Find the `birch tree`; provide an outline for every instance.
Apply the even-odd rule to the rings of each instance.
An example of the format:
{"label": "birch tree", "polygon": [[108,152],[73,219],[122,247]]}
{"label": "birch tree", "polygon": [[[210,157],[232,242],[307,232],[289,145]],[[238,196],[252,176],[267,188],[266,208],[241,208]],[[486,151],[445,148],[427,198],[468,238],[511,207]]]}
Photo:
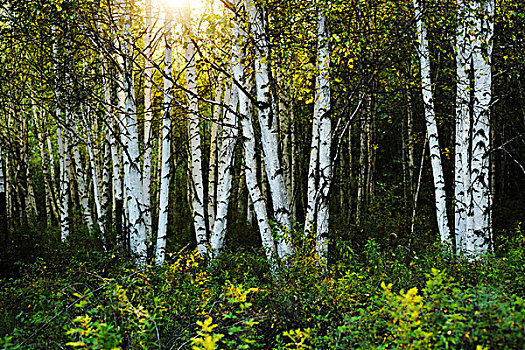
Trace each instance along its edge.
{"label": "birch tree", "polygon": [[[233,68],[234,78],[237,83],[239,103],[239,111],[243,140],[245,167],[244,171],[246,180],[246,184],[251,202],[254,210],[261,237],[263,248],[272,271],[276,272],[278,266],[276,261],[277,255],[275,246],[268,218],[266,202],[263,196],[257,180],[257,163],[255,145],[255,136],[252,121],[252,108],[250,100],[246,94],[247,89],[246,78],[243,66],[244,56],[243,47],[246,40],[246,33],[240,28],[238,23],[234,21],[234,33],[239,36],[234,38],[234,61]],[[242,2],[238,0],[237,9]]]}
{"label": "birch tree", "polygon": [[145,228],[147,236],[151,235],[152,226],[151,207],[151,182],[152,152],[153,148],[152,141],[152,119],[153,117],[151,96],[152,98],[152,86],[153,70],[150,62],[153,53],[152,46],[153,45],[152,38],[152,13],[151,0],[146,0],[145,5],[145,22],[144,45],[144,55],[145,59],[144,76],[144,132],[143,130],[144,150],[142,175],[143,193],[143,201]]}
{"label": "birch tree", "polygon": [[308,200],[305,227],[305,233],[310,234],[315,232],[316,250],[321,265],[326,266],[328,246],[329,212],[329,193],[332,175],[331,150],[331,121],[329,116],[331,105],[329,67],[330,58],[329,45],[329,31],[325,8],[318,6],[318,33],[317,37],[318,47],[318,74],[316,80],[311,152],[308,176]]}
{"label": "birch tree", "polygon": [[[455,222],[456,250],[458,254],[464,254],[474,259],[489,249],[491,237],[489,172],[490,168],[489,162],[490,128],[489,123],[492,79],[491,74],[494,2],[490,0],[472,2],[462,0],[458,2],[456,47],[456,72],[457,76],[456,99],[456,136],[455,177],[456,187]],[[470,88],[473,87],[473,100],[471,101]],[[474,78],[472,83],[470,79],[471,74]]]}
{"label": "birch tree", "polygon": [[0,240],[7,240],[8,229],[7,214],[7,208],[6,187],[5,174],[4,170],[2,148],[0,144]]}
{"label": "birch tree", "polygon": [[472,252],[475,257],[488,250],[491,240],[491,228],[490,187],[489,183],[490,173],[489,150],[490,144],[490,108],[492,93],[492,77],[491,73],[492,55],[492,39],[494,31],[494,0],[485,0],[477,4],[475,24],[477,34],[474,42],[473,55],[474,96],[473,107],[472,144],[471,181],[472,189],[472,207],[473,223],[472,236],[467,238],[467,251]]}
{"label": "birch tree", "polygon": [[[236,113],[239,100],[237,88],[232,84],[229,90],[230,97],[228,109],[225,116],[224,123],[228,125],[223,127],[221,135],[221,145],[219,153],[219,173],[220,175],[217,190],[217,206],[216,217],[210,239],[210,244],[212,251],[212,256],[217,257],[223,247],[227,229],[227,216],[232,187],[232,171],[234,155],[234,150],[237,140],[237,134],[238,134]],[[232,60],[237,60],[238,55],[234,55]],[[234,37],[238,36],[236,33]]]}
{"label": "birch tree", "polygon": [[290,213],[278,150],[277,129],[277,119],[274,114],[276,110],[274,101],[271,94],[271,90],[270,47],[267,35],[267,27],[265,19],[264,9],[260,6],[256,6],[253,0],[245,0],[245,7],[248,13],[255,46],[255,79],[258,117],[264,156],[264,163],[270,189],[278,237],[277,249],[280,259],[294,254],[290,233],[291,229]]}
{"label": "birch tree", "polygon": [[415,10],[417,37],[418,35],[417,49],[420,62],[420,69],[422,84],[422,91],[426,124],[429,149],[434,183],[435,197],[436,214],[441,243],[447,244],[450,234],[446,206],[446,201],[445,182],[443,172],[441,157],[441,149],[439,143],[439,137],[432,94],[432,87],[430,59],[430,53],[428,45],[426,24],[425,26],[420,0],[413,0]]}
{"label": "birch tree", "polygon": [[[57,125],[57,139],[59,154],[59,162],[60,166],[59,171],[60,224],[61,232],[61,237],[62,243],[66,241],[69,235],[69,187],[70,183],[69,166],[69,146],[67,132],[61,125]],[[60,77],[58,63],[58,47],[57,42],[56,27],[53,27],[53,52],[54,64],[53,66],[55,82],[55,94],[56,98],[55,103],[55,117],[57,121],[60,121],[62,113],[60,105],[61,106]]]}
{"label": "birch tree", "polygon": [[140,156],[135,97],[133,72],[131,36],[131,6],[126,6],[123,10],[122,17],[123,29],[122,56],[123,64],[121,68],[125,107],[125,136],[126,138],[124,160],[125,180],[127,200],[126,202],[129,214],[129,231],[131,251],[136,255],[138,264],[145,264],[146,260],[146,235],[142,203],[143,196],[140,166]]}
{"label": "birch tree", "polygon": [[197,249],[202,256],[208,256],[208,242],[206,225],[205,221],[204,198],[204,183],[202,167],[200,124],[197,84],[197,75],[195,61],[196,54],[194,44],[191,37],[191,16],[189,4],[187,2],[184,9],[186,29],[185,37],[186,83],[188,89],[189,119],[189,124],[188,128],[190,144],[190,157],[191,189],[193,216],[197,245]]}
{"label": "birch tree", "polygon": [[171,146],[171,126],[172,88],[172,42],[171,33],[173,24],[171,11],[167,12],[164,28],[165,32],[164,75],[164,99],[162,129],[162,147],[161,160],[159,206],[156,252],[156,256],[155,261],[156,265],[163,265],[165,258],[165,252],[167,235],[169,200],[170,170]]}

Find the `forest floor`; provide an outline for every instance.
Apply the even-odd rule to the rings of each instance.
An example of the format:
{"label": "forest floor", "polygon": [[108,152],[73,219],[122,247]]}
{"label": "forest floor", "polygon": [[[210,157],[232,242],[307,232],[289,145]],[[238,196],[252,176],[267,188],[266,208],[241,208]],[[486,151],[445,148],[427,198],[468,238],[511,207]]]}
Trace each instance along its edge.
{"label": "forest floor", "polygon": [[28,246],[4,250],[3,275],[0,285],[0,349],[143,349],[384,349],[388,348],[525,349],[525,237],[518,229],[513,236],[497,246],[496,253],[471,262],[457,259],[436,245],[429,246],[423,251],[409,251],[403,247],[383,246],[370,239],[359,250],[346,241],[332,245],[329,270],[324,273],[307,249],[299,251],[289,266],[283,267],[278,277],[272,277],[262,251],[252,248],[226,252],[210,267],[192,248],[186,247],[171,255],[163,267],[135,268],[129,258],[115,252],[104,253],[89,245],[46,243],[31,247],[31,258],[14,262]]}

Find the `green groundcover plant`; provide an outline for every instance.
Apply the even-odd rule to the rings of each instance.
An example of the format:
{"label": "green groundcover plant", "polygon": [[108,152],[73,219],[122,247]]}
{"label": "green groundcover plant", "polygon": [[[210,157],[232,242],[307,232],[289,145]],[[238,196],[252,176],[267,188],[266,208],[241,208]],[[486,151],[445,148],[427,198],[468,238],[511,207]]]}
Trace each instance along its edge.
{"label": "green groundcover plant", "polygon": [[213,266],[209,266],[194,249],[185,248],[171,255],[163,267],[148,266],[138,270],[124,257],[116,253],[102,253],[91,250],[74,251],[65,246],[20,268],[20,277],[2,280],[0,292],[0,348],[5,349],[250,349],[417,349],[426,348],[449,349],[522,349],[525,337],[524,279],[525,239],[520,233],[515,239],[504,242],[505,253],[487,256],[475,262],[456,259],[437,246],[419,254],[401,247],[383,247],[373,240],[369,240],[358,255],[348,243],[337,243],[335,255],[328,271],[323,271],[309,252],[298,251],[295,260],[282,270],[278,278],[273,278],[260,251],[243,251],[224,254]]}

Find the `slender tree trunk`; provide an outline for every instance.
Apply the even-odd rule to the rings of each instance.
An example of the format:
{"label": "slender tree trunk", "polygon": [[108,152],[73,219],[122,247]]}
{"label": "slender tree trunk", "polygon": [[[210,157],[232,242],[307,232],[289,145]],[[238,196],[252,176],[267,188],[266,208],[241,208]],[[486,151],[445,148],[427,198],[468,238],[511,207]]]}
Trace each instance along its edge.
{"label": "slender tree trunk", "polygon": [[172,21],[172,14],[168,11],[165,26],[165,44],[164,67],[164,101],[163,112],[162,135],[162,150],[161,161],[160,188],[158,229],[155,261],[156,265],[162,265],[165,260],[165,253],[167,236],[169,201],[170,171],[171,143],[171,124],[172,84],[171,78],[172,76],[172,46],[171,32],[173,24]]}
{"label": "slender tree trunk", "polygon": [[189,114],[190,162],[191,176],[193,217],[198,251],[203,256],[208,256],[208,242],[206,225],[205,221],[204,198],[204,189],[202,163],[201,148],[200,122],[198,100],[196,97],[198,93],[197,88],[197,75],[195,61],[195,50],[193,42],[191,40],[191,32],[190,28],[191,24],[189,3],[185,9],[185,21],[187,26],[185,58],[187,63],[186,68],[186,84],[188,88]]}
{"label": "slender tree trunk", "polygon": [[318,19],[319,23],[318,32],[318,62],[319,74],[317,78],[317,94],[315,102],[319,104],[318,109],[318,116],[314,116],[319,119],[319,172],[318,193],[319,199],[317,203],[317,213],[316,250],[321,266],[326,267],[328,256],[329,209],[329,195],[332,178],[332,168],[331,153],[332,137],[331,120],[329,115],[331,108],[330,83],[329,70],[330,60],[329,41],[330,35],[327,18],[325,13],[326,9],[322,7],[318,9]]}
{"label": "slender tree trunk", "polygon": [[152,81],[153,72],[150,61],[152,58],[152,42],[151,38],[152,24],[151,0],[146,0],[145,7],[145,24],[146,26],[144,38],[144,54],[145,58],[144,77],[144,150],[142,176],[143,192],[143,209],[146,233],[147,237],[151,237],[152,231],[151,198],[151,178],[152,156],[152,120],[153,114],[151,109]]}
{"label": "slender tree trunk", "polygon": [[[221,147],[219,153],[219,181],[217,189],[217,208],[216,217],[210,240],[212,258],[217,258],[223,247],[227,229],[227,216],[232,187],[232,171],[234,155],[234,151],[237,140],[238,129],[236,128],[237,122],[236,112],[239,100],[238,93],[238,89],[232,85],[228,92],[230,95],[230,100],[229,109],[226,113],[224,121],[227,125],[232,125],[233,127],[224,126],[221,135]],[[233,60],[236,61],[240,55],[239,53],[240,47],[234,46]],[[234,27],[234,37],[238,37],[239,27]]]}
{"label": "slender tree trunk", "polygon": [[[208,220],[210,232],[213,231],[213,226],[215,221],[216,203],[217,172],[217,158],[218,140],[217,136],[218,134],[219,124],[212,121],[211,130],[210,150],[209,165],[208,197]],[[214,99],[217,104],[221,103],[223,79],[222,75],[218,76]],[[213,112],[214,120],[217,121],[221,120],[222,110],[221,106],[215,104]]]}
{"label": "slender tree trunk", "polygon": [[[7,201],[6,192],[7,192],[3,162],[2,149],[0,145],[0,242],[5,243],[3,242],[8,242],[8,228],[7,207]],[[4,244],[2,244],[2,249],[4,249]]]}
{"label": "slender tree trunk", "polygon": [[131,56],[132,56],[131,35],[131,6],[126,6],[123,16],[123,50],[122,55],[123,61],[122,78],[125,102],[125,135],[126,139],[124,159],[125,180],[127,201],[126,202],[128,213],[130,245],[131,250],[136,256],[138,265],[144,265],[146,262],[146,242],[147,238],[146,235],[142,204],[143,196],[140,166],[140,157],[139,142],[137,122],[137,114],[135,100],[134,81]]}
{"label": "slender tree trunk", "polygon": [[418,39],[418,50],[420,62],[422,85],[422,91],[424,106],[428,140],[434,184],[436,213],[438,228],[442,244],[447,245],[450,237],[450,232],[448,224],[448,219],[446,207],[446,199],[445,182],[443,172],[441,157],[441,151],[439,143],[439,137],[432,93],[432,87],[430,59],[430,52],[428,47],[427,32],[425,24],[422,17],[422,11],[419,0],[414,0],[414,4]]}
{"label": "slender tree trunk", "polygon": [[407,90],[407,156],[408,162],[407,166],[408,170],[409,197],[413,198],[414,181],[415,159],[414,136],[414,124],[413,112],[412,93],[409,87]]}
{"label": "slender tree trunk", "polygon": [[79,138],[76,130],[76,126],[73,126],[74,132],[75,133],[74,137],[73,152],[75,168],[76,177],[77,181],[80,200],[84,218],[84,222],[90,232],[94,231],[93,230],[93,221],[90,208],[89,203],[88,193],[86,187],[86,176],[84,170],[84,166],[81,160],[79,146]]}
{"label": "slender tree trunk", "polygon": [[[99,190],[99,176],[97,170],[97,166],[93,150],[93,146],[90,128],[90,126],[85,115],[83,115],[83,119],[85,124],[86,129],[87,141],[87,147],[93,185],[93,198],[95,203],[96,215],[96,219],[98,226],[100,234],[101,241],[105,250],[107,246],[105,238],[105,234],[104,217],[105,215],[101,198]],[[105,173],[105,170],[102,171]]]}
{"label": "slender tree trunk", "polygon": [[54,68],[56,96],[55,117],[57,124],[57,136],[60,164],[59,180],[60,196],[60,216],[61,238],[62,242],[66,241],[69,235],[69,187],[70,183],[69,164],[69,146],[67,130],[62,130],[60,123],[62,112],[60,107],[61,103],[60,82],[60,78],[58,64],[58,54],[56,28],[53,26],[53,34],[54,38],[53,49],[53,54],[55,61]]}
{"label": "slender tree trunk", "polygon": [[365,209],[366,188],[367,168],[366,160],[367,158],[367,141],[368,133],[366,132],[367,128],[368,121],[368,117],[366,114],[361,117],[360,127],[359,168],[359,172],[358,181],[356,211],[356,216],[357,222],[362,222],[363,217],[363,213]]}

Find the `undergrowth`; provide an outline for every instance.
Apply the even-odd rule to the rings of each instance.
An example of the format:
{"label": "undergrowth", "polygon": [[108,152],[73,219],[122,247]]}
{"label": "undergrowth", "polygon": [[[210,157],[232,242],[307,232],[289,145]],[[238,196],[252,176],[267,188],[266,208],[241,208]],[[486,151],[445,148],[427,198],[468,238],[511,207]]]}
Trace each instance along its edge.
{"label": "undergrowth", "polygon": [[146,267],[137,271],[128,259],[116,253],[102,253],[92,249],[75,250],[63,245],[46,255],[20,267],[20,276],[2,280],[0,288],[0,348],[7,349],[254,349],[418,349],[422,348],[455,349],[522,349],[525,336],[525,273],[525,237],[520,233],[512,239],[501,243],[495,254],[473,262],[458,260],[437,246],[420,253],[401,247],[383,246],[370,239],[358,254],[347,242],[336,243],[329,271],[323,272],[308,252],[299,252],[291,265],[282,269],[278,279],[272,278],[262,252],[250,250],[225,254],[211,267],[194,251],[187,248],[170,255],[164,267]]}

